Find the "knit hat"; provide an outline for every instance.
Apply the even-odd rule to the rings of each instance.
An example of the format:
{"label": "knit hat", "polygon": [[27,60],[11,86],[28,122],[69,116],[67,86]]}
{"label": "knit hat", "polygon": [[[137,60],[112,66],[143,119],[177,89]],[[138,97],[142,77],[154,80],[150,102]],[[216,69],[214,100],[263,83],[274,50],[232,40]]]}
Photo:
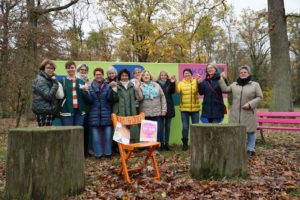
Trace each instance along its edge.
{"label": "knit hat", "polygon": [[242,65],[244,66],[239,67],[239,71],[243,69],[247,70],[250,75],[251,73],[251,67],[247,65]]}
{"label": "knit hat", "polygon": [[183,75],[185,72],[186,71],[187,71],[191,73],[192,76],[193,74],[193,73],[191,69],[189,68],[185,68],[183,71]]}
{"label": "knit hat", "polygon": [[77,72],[79,72],[81,68],[82,67],[86,67],[87,73],[89,71],[89,67],[85,64],[79,64],[76,69]]}

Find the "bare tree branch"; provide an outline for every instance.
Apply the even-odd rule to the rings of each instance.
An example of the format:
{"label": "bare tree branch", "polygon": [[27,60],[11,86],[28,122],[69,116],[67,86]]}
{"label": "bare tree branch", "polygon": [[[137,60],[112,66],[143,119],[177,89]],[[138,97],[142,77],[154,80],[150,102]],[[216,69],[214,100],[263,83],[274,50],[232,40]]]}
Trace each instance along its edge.
{"label": "bare tree branch", "polygon": [[71,0],[69,3],[62,6],[55,7],[51,8],[38,10],[37,11],[36,10],[37,14],[43,15],[42,14],[50,13],[50,12],[63,10],[77,3],[79,0]]}
{"label": "bare tree branch", "polygon": [[300,18],[300,14],[288,14],[287,13],[286,18]]}

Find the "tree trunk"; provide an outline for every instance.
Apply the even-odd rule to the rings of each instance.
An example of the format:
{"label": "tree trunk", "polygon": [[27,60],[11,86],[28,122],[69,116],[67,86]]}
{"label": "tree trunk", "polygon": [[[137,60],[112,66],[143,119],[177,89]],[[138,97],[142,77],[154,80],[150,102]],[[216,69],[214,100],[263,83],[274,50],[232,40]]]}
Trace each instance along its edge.
{"label": "tree trunk", "polygon": [[[1,60],[2,60],[0,68],[0,89],[2,92],[2,94],[8,94],[8,87],[9,79],[8,81],[9,63],[9,20],[11,5],[9,2],[6,2],[5,8],[5,12],[1,13],[3,14],[3,34],[1,39],[2,39]],[[7,95],[0,95],[0,99],[2,112],[1,117],[5,118],[10,116],[10,112],[7,97]]]}
{"label": "tree trunk", "polygon": [[209,124],[205,125],[191,125],[191,166],[190,171],[193,178],[197,179],[201,179],[229,177],[245,177],[247,173],[246,152],[246,130],[245,126],[240,125],[236,124],[228,124],[224,125],[216,124]]}
{"label": "tree trunk", "polygon": [[268,0],[268,12],[269,30],[271,53],[271,59],[272,81],[272,94],[271,111],[293,111],[292,95],[291,76],[291,72],[289,52],[289,44],[287,34],[287,26],[284,5],[284,0]]}
{"label": "tree trunk", "polygon": [[26,128],[10,129],[8,137],[8,149],[6,183],[6,199],[60,199],[65,196],[78,194],[84,190],[84,163],[83,140],[83,128],[79,127],[40,127],[36,128]]}

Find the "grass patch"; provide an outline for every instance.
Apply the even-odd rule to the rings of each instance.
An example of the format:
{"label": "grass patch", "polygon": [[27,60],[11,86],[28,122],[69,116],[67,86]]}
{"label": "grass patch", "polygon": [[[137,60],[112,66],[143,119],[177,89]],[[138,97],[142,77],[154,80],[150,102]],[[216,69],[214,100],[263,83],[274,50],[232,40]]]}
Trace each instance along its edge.
{"label": "grass patch", "polygon": [[300,185],[298,185],[298,188],[289,192],[290,195],[296,197],[300,197]]}

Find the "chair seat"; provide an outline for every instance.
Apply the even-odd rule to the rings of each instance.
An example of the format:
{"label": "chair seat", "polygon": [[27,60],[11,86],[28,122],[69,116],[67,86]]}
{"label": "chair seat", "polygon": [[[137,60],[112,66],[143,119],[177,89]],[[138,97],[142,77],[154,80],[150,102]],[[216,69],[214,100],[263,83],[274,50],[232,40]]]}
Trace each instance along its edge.
{"label": "chair seat", "polygon": [[122,144],[124,149],[131,149],[142,148],[149,147],[153,146],[158,147],[160,146],[160,143],[158,142],[143,142],[139,143],[135,143],[126,145],[128,144]]}

